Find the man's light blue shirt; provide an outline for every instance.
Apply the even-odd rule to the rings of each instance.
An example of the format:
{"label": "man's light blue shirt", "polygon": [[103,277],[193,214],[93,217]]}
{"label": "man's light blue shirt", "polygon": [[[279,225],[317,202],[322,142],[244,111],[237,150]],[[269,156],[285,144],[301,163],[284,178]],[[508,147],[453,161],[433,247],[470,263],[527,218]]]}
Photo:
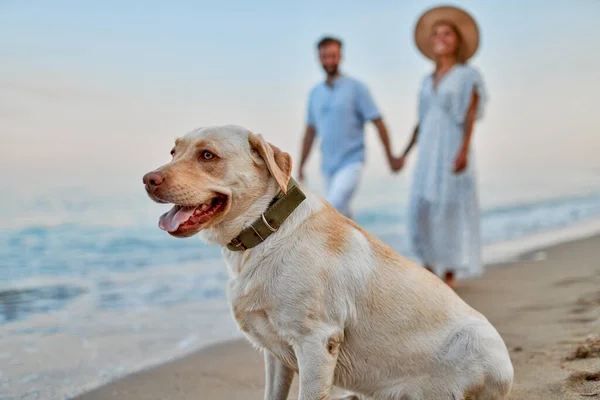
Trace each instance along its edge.
{"label": "man's light blue shirt", "polygon": [[321,142],[322,160],[321,168],[325,176],[330,177],[342,168],[353,163],[364,162],[365,158],[364,126],[366,122],[379,118],[380,113],[365,85],[355,79],[344,76],[340,76],[334,80],[332,87],[325,82],[323,82],[315,86],[310,93],[307,114],[307,124],[313,126]]}

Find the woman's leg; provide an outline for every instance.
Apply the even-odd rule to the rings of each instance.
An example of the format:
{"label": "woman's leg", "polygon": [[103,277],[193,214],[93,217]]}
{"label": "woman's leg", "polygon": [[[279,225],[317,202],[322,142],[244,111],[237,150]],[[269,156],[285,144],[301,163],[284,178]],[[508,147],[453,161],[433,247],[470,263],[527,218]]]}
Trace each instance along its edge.
{"label": "woman's leg", "polygon": [[[454,272],[455,271],[449,270],[445,272],[444,278],[444,282],[449,286],[454,289],[457,285],[457,283]],[[426,264],[424,264],[424,268],[428,270],[430,272],[434,274],[435,274],[434,270],[433,269],[430,265]]]}
{"label": "woman's leg", "polygon": [[449,270],[447,271],[446,272],[444,278],[445,283],[452,288],[456,288],[457,284],[457,283],[454,272],[455,271]]}

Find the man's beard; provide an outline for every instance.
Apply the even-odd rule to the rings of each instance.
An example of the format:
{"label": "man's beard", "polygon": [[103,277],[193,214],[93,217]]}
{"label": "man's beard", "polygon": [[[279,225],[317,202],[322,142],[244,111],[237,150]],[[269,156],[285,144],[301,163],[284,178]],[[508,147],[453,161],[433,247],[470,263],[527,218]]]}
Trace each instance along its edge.
{"label": "man's beard", "polygon": [[329,68],[323,67],[328,77],[334,77],[338,75],[338,71],[339,69],[338,65],[336,65],[332,67],[328,69]]}

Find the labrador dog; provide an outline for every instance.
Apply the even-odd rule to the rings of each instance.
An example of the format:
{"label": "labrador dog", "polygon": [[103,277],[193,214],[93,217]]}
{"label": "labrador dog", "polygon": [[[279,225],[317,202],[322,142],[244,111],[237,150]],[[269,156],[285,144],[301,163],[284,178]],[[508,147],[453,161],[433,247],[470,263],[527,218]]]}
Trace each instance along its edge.
{"label": "labrador dog", "polygon": [[156,202],[173,204],[173,208],[159,218],[159,227],[175,237],[187,237],[198,234],[207,242],[221,246],[230,275],[228,294],[233,316],[249,340],[264,353],[266,376],[265,400],[283,400],[287,398],[294,375],[299,374],[299,400],[330,399],[334,387],[376,399],[491,399],[507,399],[513,382],[513,368],[506,346],[498,332],[485,317],[468,305],[436,276],[405,258],[338,212],[324,200],[298,185],[291,179],[292,163],[290,155],[244,128],[236,126],[198,128],[175,141],[170,162],[145,175],[143,179],[147,193]]}

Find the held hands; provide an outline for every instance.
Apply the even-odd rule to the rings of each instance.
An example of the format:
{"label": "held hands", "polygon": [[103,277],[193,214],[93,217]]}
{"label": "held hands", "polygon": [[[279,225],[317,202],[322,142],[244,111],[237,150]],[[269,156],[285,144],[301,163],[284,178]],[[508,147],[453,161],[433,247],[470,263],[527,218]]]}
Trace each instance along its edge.
{"label": "held hands", "polygon": [[391,157],[389,160],[390,167],[393,173],[398,173],[403,167],[405,163],[405,157],[406,156],[402,155],[398,157]]}

